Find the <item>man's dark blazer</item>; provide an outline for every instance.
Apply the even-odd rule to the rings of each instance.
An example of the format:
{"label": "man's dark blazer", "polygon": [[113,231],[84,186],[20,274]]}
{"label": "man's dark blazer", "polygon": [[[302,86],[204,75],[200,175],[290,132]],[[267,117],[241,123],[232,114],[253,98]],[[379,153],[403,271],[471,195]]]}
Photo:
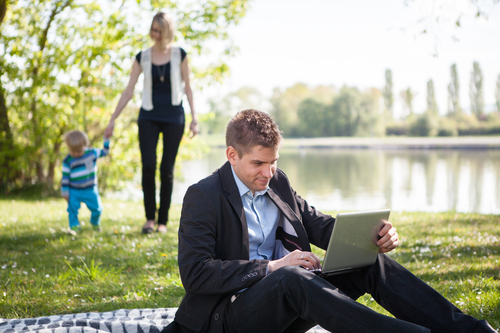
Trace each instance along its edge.
{"label": "man's dark blazer", "polygon": [[[179,239],[179,248],[178,261],[181,277],[186,294],[176,314],[174,322],[168,331],[176,327],[188,332],[222,332],[222,323],[227,305],[231,296],[240,291],[253,285],[265,277],[269,260],[249,260],[249,240],[247,224],[243,206],[237,186],[233,176],[230,163],[226,162],[223,166],[208,177],[193,185],[189,188],[184,198],[178,235]],[[298,195],[292,188],[286,175],[278,169],[270,182],[268,195],[278,208],[286,225],[278,227],[277,236],[277,244],[281,244],[286,254],[296,249],[311,252],[310,243],[323,249],[327,248],[335,219],[319,212]]]}

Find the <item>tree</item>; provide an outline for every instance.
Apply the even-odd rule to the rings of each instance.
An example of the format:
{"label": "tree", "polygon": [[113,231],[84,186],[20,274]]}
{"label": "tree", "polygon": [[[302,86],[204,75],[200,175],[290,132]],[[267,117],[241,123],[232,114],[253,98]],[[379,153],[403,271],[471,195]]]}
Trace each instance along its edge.
{"label": "tree", "polygon": [[[0,189],[4,189],[8,183],[14,179],[18,173],[18,167],[15,162],[15,157],[16,153],[7,110],[7,106],[5,96],[5,90],[4,90],[1,78],[4,74],[6,66],[5,58],[1,57],[0,60]],[[8,0],[0,0],[0,29],[6,14],[8,6]]]}
{"label": "tree", "polygon": [[409,86],[406,90],[402,90],[400,93],[400,95],[404,102],[408,113],[407,116],[412,116],[414,111],[413,108],[413,103],[414,93],[412,92],[410,87]]}
{"label": "tree", "polygon": [[432,79],[430,79],[427,83],[427,96],[426,101],[427,99],[427,109],[426,111],[428,114],[437,116],[439,114],[435,96],[434,84]]}
{"label": "tree", "polygon": [[386,83],[383,92],[384,100],[386,108],[388,112],[391,119],[393,118],[393,100],[394,102],[393,93],[392,72],[390,69],[386,69],[385,73],[385,77]]}
{"label": "tree", "polygon": [[329,124],[331,120],[328,117],[327,105],[311,98],[307,98],[300,103],[298,107],[298,115],[301,120],[298,124],[297,131],[298,136],[305,137],[326,137],[334,135],[329,130]]}
{"label": "tree", "polygon": [[379,100],[377,92],[373,90],[368,93],[361,93],[357,88],[344,86],[334,100],[328,111],[328,116],[325,120],[328,126],[327,130],[335,136],[377,136],[382,134],[380,131],[384,129],[379,126],[379,119],[378,104]]}
{"label": "tree", "polygon": [[498,74],[498,76],[496,84],[495,98],[496,102],[497,112],[499,112],[500,114],[500,74]]}
{"label": "tree", "polygon": [[484,109],[483,86],[483,81],[482,72],[480,68],[479,64],[476,60],[473,64],[473,71],[471,72],[470,85],[470,94],[469,92],[471,107],[471,113],[475,115],[477,119],[482,119],[484,116]]}
{"label": "tree", "polygon": [[271,103],[272,107],[270,113],[286,137],[293,137],[298,135],[297,129],[300,119],[298,115],[298,108],[300,103],[305,99],[311,96],[311,90],[306,84],[298,83],[288,88],[283,91],[278,88],[273,89],[273,94],[271,98]]}
{"label": "tree", "polygon": [[448,114],[456,116],[460,115],[462,111],[460,106],[459,95],[459,83],[456,64],[453,64],[450,69],[451,80],[448,86]]}
{"label": "tree", "polygon": [[[211,38],[227,41],[224,54],[231,55],[233,50],[226,31],[245,15],[248,0],[239,0],[194,2],[158,0],[154,1],[138,0],[134,1],[92,0],[83,1],[65,0],[20,0],[10,3],[0,35],[0,57],[1,65],[0,82],[5,92],[8,113],[6,117],[19,152],[15,162],[21,172],[16,178],[17,185],[34,184],[45,184],[52,189],[56,176],[55,172],[62,156],[62,135],[70,129],[83,129],[98,144],[101,140],[104,123],[123,88],[134,54],[149,44],[147,33],[139,33],[137,18],[151,16],[160,8],[168,8],[179,21],[177,38],[194,50],[195,55],[205,52],[204,43]],[[131,126],[135,121],[136,115],[131,111],[125,112],[118,126],[120,135],[113,143],[112,155],[120,158],[104,168],[107,173],[123,179],[110,182],[116,185],[135,174],[135,169],[140,162],[135,149],[128,149],[136,145],[135,127]],[[223,56],[219,61],[204,67],[193,69],[194,76],[200,80],[220,80],[229,72]]]}
{"label": "tree", "polygon": [[209,98],[210,112],[206,115],[200,115],[203,119],[200,124],[202,132],[210,134],[215,133],[224,133],[227,123],[231,117],[239,111],[251,108],[265,111],[269,109],[268,100],[255,88],[247,86],[244,86],[235,91],[220,97]]}

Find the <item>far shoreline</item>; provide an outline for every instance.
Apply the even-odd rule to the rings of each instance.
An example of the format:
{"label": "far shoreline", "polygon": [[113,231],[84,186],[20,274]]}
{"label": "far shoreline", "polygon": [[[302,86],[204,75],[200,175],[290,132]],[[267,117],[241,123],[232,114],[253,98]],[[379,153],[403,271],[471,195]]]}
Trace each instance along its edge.
{"label": "far shoreline", "polygon": [[479,137],[471,136],[469,137],[391,137],[371,138],[349,137],[311,138],[289,138],[284,140],[283,148],[328,148],[351,149],[500,149],[500,136]]}
{"label": "far shoreline", "polygon": [[[390,136],[386,137],[334,137],[312,138],[284,138],[283,148],[297,149],[306,148],[314,148],[319,149],[324,148],[335,149],[500,149],[500,136],[472,136],[450,137],[403,137]],[[225,148],[224,139],[223,135],[201,136],[207,144],[212,147],[220,147]]]}

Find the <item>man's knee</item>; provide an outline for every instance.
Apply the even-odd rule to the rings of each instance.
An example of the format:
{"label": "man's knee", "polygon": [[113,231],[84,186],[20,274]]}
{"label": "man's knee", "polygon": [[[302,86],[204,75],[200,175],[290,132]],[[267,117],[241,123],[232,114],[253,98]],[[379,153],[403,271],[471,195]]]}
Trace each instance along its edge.
{"label": "man's knee", "polygon": [[281,280],[288,283],[295,283],[302,280],[306,281],[310,280],[315,277],[315,274],[299,266],[283,266],[271,274],[276,274],[275,276]]}

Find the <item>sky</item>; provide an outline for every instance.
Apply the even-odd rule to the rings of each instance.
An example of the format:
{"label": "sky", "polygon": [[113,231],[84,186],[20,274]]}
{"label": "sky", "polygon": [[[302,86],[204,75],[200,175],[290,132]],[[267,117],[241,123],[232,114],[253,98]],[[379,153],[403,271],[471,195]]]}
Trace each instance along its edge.
{"label": "sky", "polygon": [[[402,114],[403,102],[398,93],[410,87],[414,94],[414,109],[417,113],[425,111],[427,80],[433,79],[439,112],[444,115],[447,110],[447,87],[450,81],[450,66],[456,63],[460,82],[460,100],[463,108],[469,109],[469,82],[474,60],[479,62],[483,75],[483,87],[486,106],[493,109],[495,84],[500,73],[500,4],[493,5],[493,0],[479,2],[489,19],[475,17],[476,11],[469,0],[356,0],[346,1],[324,0],[253,0],[247,13],[238,26],[231,28],[229,33],[240,51],[228,63],[232,73],[221,86],[217,85],[197,93],[196,108],[201,113],[209,111],[207,99],[218,97],[244,86],[256,87],[264,96],[270,97],[274,87],[285,88],[300,82],[313,87],[317,85],[332,85],[339,89],[342,85],[355,86],[362,90],[372,87],[382,89],[385,84],[385,69],[391,69],[395,99],[395,114]],[[460,16],[461,27],[457,27],[454,20]]]}

